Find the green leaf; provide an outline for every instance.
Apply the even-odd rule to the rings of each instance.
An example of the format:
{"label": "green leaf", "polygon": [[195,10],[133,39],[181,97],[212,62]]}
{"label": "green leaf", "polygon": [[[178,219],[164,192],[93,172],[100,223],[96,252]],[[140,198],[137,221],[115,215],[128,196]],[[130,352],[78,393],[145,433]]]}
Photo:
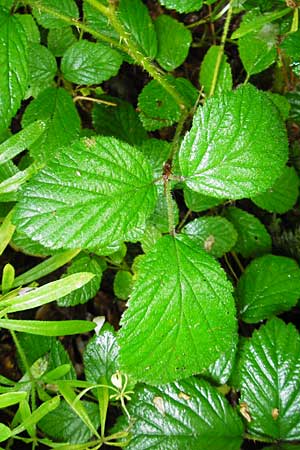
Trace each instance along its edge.
{"label": "green leaf", "polygon": [[[39,428],[48,436],[59,442],[82,443],[89,441],[92,436],[92,433],[86,425],[81,420],[78,416],[65,401],[62,401],[58,407],[54,412],[50,413],[38,423]],[[98,404],[83,400],[83,404],[91,419],[95,428],[98,428],[99,424]]]}
{"label": "green leaf", "polygon": [[102,270],[101,263],[99,258],[87,255],[88,254],[81,253],[72,262],[70,266],[67,270],[66,275],[75,274],[79,272],[89,272],[95,275],[90,282],[85,284],[82,288],[77,290],[70,293],[66,296],[61,298],[57,301],[58,305],[64,307],[74,306],[78,304],[83,304],[85,303],[96,295],[99,289],[102,277]]}
{"label": "green leaf", "polygon": [[299,61],[300,59],[300,30],[297,31],[293,33],[289,33],[281,43],[280,46],[281,49],[284,50],[285,54],[289,56],[292,60],[293,61]]}
{"label": "green leaf", "polygon": [[264,25],[272,22],[292,12],[291,8],[285,8],[280,10],[274,10],[276,11],[266,13],[259,16],[255,15],[250,12],[251,18],[242,21],[240,27],[232,33],[231,38],[236,39],[246,35],[249,33],[259,31]]}
{"label": "green leaf", "polygon": [[295,91],[291,91],[286,93],[286,97],[289,102],[291,108],[290,111],[289,118],[297,123],[300,123],[300,90],[298,89],[293,90]]}
{"label": "green leaf", "polygon": [[84,39],[82,39],[67,49],[63,56],[61,64],[61,69],[64,76],[67,80],[77,84],[91,85],[92,84],[99,84],[117,74],[122,63],[122,59],[118,52],[103,44],[99,43],[90,42]]}
{"label": "green leaf", "polygon": [[158,49],[156,57],[157,62],[167,71],[171,71],[180,66],[185,60],[188,54],[192,39],[192,35],[189,29],[188,29],[180,22],[170,16],[161,14],[155,21],[155,27],[158,44]]}
{"label": "green leaf", "polygon": [[[140,118],[146,130],[151,131],[172,125],[174,123],[179,120],[181,113],[180,107],[175,101],[173,97],[155,80],[152,80],[144,87],[139,96],[138,102],[138,106],[140,110]],[[197,91],[193,85],[186,79],[182,78],[174,78],[169,75],[166,78],[168,82],[174,85],[183,98],[185,98],[192,108],[198,97]]]}
{"label": "green leaf", "polygon": [[[9,161],[35,142],[41,135],[45,129],[45,123],[39,120],[37,120],[19,132],[13,135],[1,144],[0,145],[0,164],[3,164]],[[13,171],[8,173],[8,176],[13,175],[18,172]]]}
{"label": "green leaf", "polygon": [[226,208],[226,218],[232,223],[238,234],[238,238],[234,250],[246,258],[262,255],[271,251],[272,242],[271,238],[264,225],[260,221],[260,220],[253,215],[239,208],[234,207]]}
{"label": "green leaf", "polygon": [[102,377],[104,377],[109,381],[118,368],[118,361],[119,347],[116,338],[116,334],[114,330],[110,325],[106,324],[101,330],[98,335],[95,335],[89,342],[85,349],[83,356],[86,380],[92,383],[97,384]]}
{"label": "green leaf", "polygon": [[298,264],[293,259],[280,256],[266,255],[252,261],[247,267],[240,279],[236,290],[241,318],[244,322],[251,323],[258,322],[271,316],[288,310],[295,306],[299,298],[300,286],[300,270]]}
{"label": "green leaf", "polygon": [[186,204],[186,205],[191,211],[200,212],[205,211],[214,207],[223,202],[218,198],[213,197],[204,195],[205,194],[198,193],[192,190],[185,186],[184,189],[184,200]]}
{"label": "green leaf", "polygon": [[169,9],[174,9],[179,12],[182,13],[187,13],[199,10],[202,6],[203,2],[203,0],[159,0],[160,4],[164,6]]}
{"label": "green leaf", "polygon": [[[158,194],[156,205],[153,213],[148,220],[148,224],[154,224],[158,230],[162,233],[167,233],[169,230],[168,209],[167,200],[162,184],[157,186]],[[179,210],[176,201],[172,198],[170,203],[171,203],[173,211],[174,221],[175,227],[179,221]]]}
{"label": "green leaf", "polygon": [[183,233],[187,235],[201,248],[214,257],[219,258],[223,256],[223,254],[229,252],[235,245],[237,238],[237,233],[232,224],[224,218],[219,216],[207,216],[198,218],[188,223],[183,229]]}
{"label": "green leaf", "polygon": [[241,420],[225,398],[218,393],[216,389],[203,380],[191,378],[180,382],[157,387],[140,385],[136,390],[135,394],[128,407],[129,413],[134,419],[133,425],[131,429],[132,439],[127,447],[128,450],[155,449],[224,450],[239,450],[243,437],[243,426]]}
{"label": "green leaf", "polygon": [[[52,343],[53,339],[46,336],[37,335],[31,334],[25,332],[23,333],[18,333],[17,337],[21,347],[26,355],[26,358],[29,366],[32,366],[36,361],[44,356],[50,350]],[[18,364],[21,368],[24,374],[26,371],[26,366],[25,368],[19,354]]]}
{"label": "green leaf", "polygon": [[184,235],[177,238],[166,236],[158,241],[153,248],[140,262],[137,279],[126,310],[121,321],[122,327],[119,333],[120,355],[121,367],[136,379],[154,384],[163,383],[182,378],[201,371],[212,363],[235,341],[236,331],[236,324],[234,303],[231,294],[231,286],[219,264],[202,250],[195,248],[194,242]]}
{"label": "green leaf", "polygon": [[83,272],[70,275],[61,280],[57,280],[49,283],[41,287],[35,288],[29,288],[18,291],[14,297],[6,300],[2,300],[0,305],[3,313],[3,309],[7,313],[22,311],[33,308],[38,307],[58,299],[77,289],[81,288],[85,284],[89,282],[94,276],[94,274]]}
{"label": "green leaf", "polygon": [[171,146],[170,142],[160,139],[151,138],[144,141],[139,147],[139,149],[149,161],[152,167],[155,177],[158,178],[163,175],[163,167],[165,163],[168,159],[171,152]]}
{"label": "green leaf", "polygon": [[225,351],[217,360],[208,367],[208,369],[202,372],[201,376],[208,378],[214,382],[221,386],[222,385],[226,384],[233,371],[234,365],[236,360],[237,342],[234,342],[232,346]]}
{"label": "green leaf", "polygon": [[[211,88],[213,80],[214,74],[214,70],[219,56],[220,46],[212,45],[207,52],[202,62],[199,77],[199,81],[203,89],[205,94],[209,95]],[[222,57],[215,88],[215,93],[221,93],[225,91],[230,91],[232,88],[232,77],[231,68],[229,64],[225,55],[223,53]]]}
{"label": "green leaf", "polygon": [[48,48],[42,45],[34,43],[31,43],[29,47],[30,56],[29,63],[29,88],[27,92],[27,97],[31,96],[35,97],[46,88],[51,86],[57,71],[56,59],[48,49]]}
{"label": "green leaf", "polygon": [[[277,57],[277,41],[279,30],[278,24],[266,23],[259,31],[251,32],[240,38],[238,42],[239,54],[244,67],[248,75],[251,75],[259,73],[266,69],[276,61]],[[250,19],[248,15],[244,16],[245,24],[249,22],[256,13],[252,14]],[[245,20],[248,16],[248,21]]]}
{"label": "green leaf", "polygon": [[[100,13],[97,9],[90,5],[87,0],[83,0],[83,5],[84,19],[87,25],[93,29],[114,40],[118,43],[120,38],[118,34],[115,30],[111,25],[107,17]],[[107,6],[107,0],[99,0],[99,2]]]}
{"label": "green leaf", "polygon": [[151,224],[148,224],[143,235],[140,240],[143,252],[146,253],[151,250],[154,245],[162,236],[161,232],[158,230],[156,226],[150,223]]}
{"label": "green leaf", "polygon": [[70,144],[79,135],[80,125],[80,119],[71,97],[67,91],[61,88],[47,88],[34,99],[26,109],[22,119],[22,124],[24,128],[36,120],[43,120],[46,124],[46,129],[39,139],[34,142],[30,147],[30,155],[39,162],[43,162],[49,159],[50,161],[59,148]]}
{"label": "green leaf", "polygon": [[138,48],[143,54],[151,59],[155,58],[157,51],[157,42],[155,29],[150,16],[148,8],[143,3],[141,0],[121,0],[118,9],[118,16],[125,29],[130,35],[130,39],[133,40]]}
{"label": "green leaf", "polygon": [[2,423],[0,423],[0,442],[1,442],[5,441],[11,437],[11,432],[10,428],[5,425]]}
{"label": "green leaf", "polygon": [[121,270],[120,269],[115,276],[113,286],[114,293],[119,299],[123,300],[127,300],[132,290],[133,284],[133,277],[131,273],[127,271]]}
{"label": "green leaf", "polygon": [[2,131],[8,127],[12,118],[20,106],[25,94],[27,86],[28,70],[28,45],[25,32],[20,22],[6,10],[0,8],[0,62],[1,66],[0,79],[1,93],[0,100],[0,130]]}
{"label": "green leaf", "polygon": [[261,208],[274,213],[283,214],[290,210],[295,204],[297,200],[299,193],[299,178],[296,170],[292,167],[285,166],[282,175],[278,178],[273,186],[267,191],[251,199],[255,204]]}
{"label": "green leaf", "polygon": [[49,354],[48,357],[47,377],[49,372],[53,371],[57,368],[64,365],[69,365],[70,369],[61,379],[68,380],[77,379],[76,373],[68,353],[60,341],[56,339],[51,341]]}
{"label": "green leaf", "polygon": [[0,395],[0,408],[5,408],[7,407],[18,403],[27,397],[27,392],[8,392],[10,393],[5,393]]}
{"label": "green leaf", "polygon": [[246,344],[243,351],[241,362],[241,402],[246,403],[252,420],[247,424],[248,432],[254,440],[263,437],[278,441],[285,440],[291,441],[300,439],[300,411],[298,407],[300,400],[300,380],[299,376],[300,364],[300,340],[298,332],[292,324],[287,325],[279,319],[274,318],[255,332],[252,337]]}
{"label": "green leaf", "polygon": [[275,107],[268,99],[266,95],[250,85],[245,85],[234,91],[208,99],[203,108],[199,107],[194,117],[192,128],[186,135],[181,146],[179,156],[179,162],[182,174],[186,179],[186,183],[189,188],[197,192],[222,198],[232,198],[237,199],[254,195],[269,188],[280,175],[287,159],[287,139],[285,127],[279,113]]}
{"label": "green leaf", "polygon": [[53,250],[46,247],[31,239],[25,234],[16,230],[10,243],[10,244],[15,250],[31,256],[44,257],[49,256],[55,253],[59,252],[59,250]]}
{"label": "green leaf", "polygon": [[16,208],[14,221],[18,226],[20,230],[26,233],[32,238],[51,248],[92,248],[100,246],[104,247],[116,241],[126,241],[134,229],[144,227],[147,218],[155,207],[156,193],[149,164],[139,152],[125,143],[112,138],[104,137],[98,137],[75,142],[58,155],[35,177],[27,184],[22,194],[22,198]]}
{"label": "green leaf", "polygon": [[13,225],[11,220],[13,212],[14,211],[10,211],[3,221],[0,227],[0,255],[2,255],[5,249],[9,243],[13,235],[15,230],[15,226]]}
{"label": "green leaf", "polygon": [[0,328],[4,328],[10,330],[38,335],[47,336],[61,336],[85,333],[92,331],[95,327],[95,323],[81,320],[55,321],[38,321],[26,320],[0,319]]}
{"label": "green leaf", "polygon": [[[33,43],[38,44],[40,43],[41,36],[40,38],[40,32],[36,23],[32,15],[28,14],[15,14],[14,17],[16,17],[20,23],[21,23],[26,34],[27,39],[29,43]],[[30,64],[30,60],[29,58],[29,62]]]}
{"label": "green leaf", "polygon": [[120,139],[132,145],[141,145],[147,138],[147,134],[139,118],[138,114],[132,105],[128,102],[114,97],[105,96],[100,99],[114,103],[116,106],[111,106],[99,103],[95,105],[92,111],[93,126],[98,134],[106,136],[112,136]]}
{"label": "green leaf", "polygon": [[285,122],[289,117],[290,110],[291,108],[290,104],[288,100],[285,96],[275,93],[268,91],[266,93],[271,101],[273,102],[281,114],[282,117]]}
{"label": "green leaf", "polygon": [[45,12],[39,8],[39,4],[48,8],[49,8],[59,15],[60,14],[64,15],[76,21],[79,17],[79,12],[76,4],[74,0],[39,0],[36,7],[33,7],[32,10],[34,16],[37,21],[42,27],[51,29],[52,28],[60,28],[69,26],[69,24],[62,20],[56,17],[55,15],[48,12]]}
{"label": "green leaf", "polygon": [[48,48],[52,53],[55,57],[61,57],[69,47],[77,41],[75,36],[71,27],[67,27],[63,28],[55,28],[49,30],[47,38]]}

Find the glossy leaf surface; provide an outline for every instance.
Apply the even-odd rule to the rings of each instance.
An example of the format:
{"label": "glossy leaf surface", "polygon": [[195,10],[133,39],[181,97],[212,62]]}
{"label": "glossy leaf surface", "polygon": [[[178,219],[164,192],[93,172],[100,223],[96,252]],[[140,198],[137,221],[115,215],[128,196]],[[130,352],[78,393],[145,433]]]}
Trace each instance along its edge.
{"label": "glossy leaf surface", "polygon": [[228,93],[209,99],[203,107],[199,107],[194,117],[192,128],[186,135],[181,146],[179,157],[180,167],[188,187],[197,192],[222,198],[232,198],[236,199],[249,196],[265,190],[271,186],[281,173],[287,158],[287,140],[285,126],[275,106],[268,100],[266,96],[251,85],[247,85]]}
{"label": "glossy leaf surface", "polygon": [[239,450],[242,441],[243,427],[241,420],[223,396],[218,393],[216,389],[203,380],[198,380],[194,377],[183,381],[156,387],[145,386],[141,385],[137,389],[134,397],[129,405],[129,412],[135,420],[131,431],[133,436],[127,449],[132,450],[148,449],[167,450],[212,450]]}
{"label": "glossy leaf surface", "polygon": [[287,325],[279,319],[275,318],[255,332],[252,337],[245,345],[242,356],[241,365],[241,402],[246,403],[250,413],[251,421],[247,423],[248,432],[253,438],[262,436],[267,437],[271,440],[298,440],[300,436],[300,413],[299,409],[300,395],[300,381],[299,377],[300,363],[299,357],[300,353],[300,340],[298,332],[292,324]]}
{"label": "glossy leaf surface", "polygon": [[267,318],[274,314],[277,314],[290,309],[296,304],[300,296],[300,270],[298,264],[293,259],[285,257],[272,255],[266,255],[252,261],[247,267],[240,279],[237,288],[238,304],[242,320],[249,323],[254,323]]}
{"label": "glossy leaf surface", "polygon": [[[207,52],[202,62],[199,77],[199,81],[204,90],[205,94],[209,95],[212,86],[214,71],[219,55],[220,50],[220,46],[212,45]],[[229,64],[225,55],[222,56],[222,57],[218,75],[215,88],[215,93],[221,93],[225,91],[230,91],[232,88],[232,77],[231,68]]]}
{"label": "glossy leaf surface", "polygon": [[35,177],[27,184],[16,210],[14,220],[20,230],[26,233],[32,238],[51,248],[95,248],[107,246],[118,240],[127,240],[134,229],[144,226],[147,218],[154,209],[156,197],[156,191],[152,181],[152,173],[149,164],[139,152],[125,143],[112,138],[104,137],[79,140],[66,148]]}
{"label": "glossy leaf surface", "polygon": [[169,9],[174,9],[179,12],[182,13],[187,13],[192,12],[198,10],[202,7],[203,1],[204,0],[159,0],[160,3],[164,6]]}
{"label": "glossy leaf surface", "polygon": [[119,333],[120,355],[121,365],[124,370],[139,380],[156,384],[186,377],[194,373],[198,373],[216,360],[221,353],[236,340],[236,324],[234,303],[231,294],[231,286],[219,264],[203,251],[196,249],[194,243],[186,236],[175,238],[166,235],[158,241],[150,252],[146,254],[139,264],[138,276],[126,310],[121,321],[122,327]]}

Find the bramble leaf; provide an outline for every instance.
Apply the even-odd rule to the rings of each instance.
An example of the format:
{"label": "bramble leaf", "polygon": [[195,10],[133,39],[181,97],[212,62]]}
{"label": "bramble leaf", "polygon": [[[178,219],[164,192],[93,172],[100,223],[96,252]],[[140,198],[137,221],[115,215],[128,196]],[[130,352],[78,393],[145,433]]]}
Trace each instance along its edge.
{"label": "bramble leaf", "polygon": [[179,12],[182,13],[187,13],[192,12],[198,10],[202,7],[203,1],[204,0],[159,0],[160,3],[164,6],[169,9],[174,9]]}
{"label": "bramble leaf", "polygon": [[157,62],[167,71],[172,71],[184,62],[188,54],[190,45],[192,40],[192,36],[190,30],[186,28],[183,24],[170,16],[166,15],[160,15],[155,22],[155,27],[158,43],[158,51],[156,57]]}
{"label": "bramble leaf", "polygon": [[187,207],[192,211],[198,212],[205,211],[209,209],[218,205],[223,202],[221,199],[205,195],[205,194],[198,193],[190,189],[186,186],[184,188],[184,199]]}
{"label": "bramble leaf", "polygon": [[300,296],[300,270],[298,264],[293,259],[285,257],[272,255],[265,255],[252,261],[247,267],[240,279],[237,287],[237,291],[238,304],[242,320],[248,323],[255,323],[274,315],[290,309],[296,304]]}
{"label": "bramble leaf", "polygon": [[234,250],[246,258],[262,255],[271,251],[272,241],[270,236],[267,230],[257,217],[237,207],[231,207],[226,209],[226,218],[231,222],[238,233],[237,241]]}
{"label": "bramble leaf", "polygon": [[75,36],[71,27],[66,28],[56,28],[50,29],[47,38],[48,48],[52,53],[55,57],[61,57],[69,47],[77,41]]}
{"label": "bramble leaf", "polygon": [[71,143],[78,136],[80,128],[80,119],[71,97],[68,92],[61,88],[48,88],[39,94],[37,98],[32,101],[27,108],[22,119],[23,128],[28,125],[37,120],[43,120],[46,124],[46,128],[43,134],[29,147],[31,156],[35,158],[38,162],[43,162],[51,159],[60,147]]}
{"label": "bramble leaf", "polygon": [[282,175],[277,179],[274,185],[265,192],[260,194],[256,196],[251,199],[255,204],[261,208],[274,213],[283,214],[290,210],[295,204],[297,200],[299,193],[299,178],[295,168],[286,166],[283,171]]}
{"label": "bramble leaf", "polygon": [[239,88],[235,91],[222,94],[207,100],[205,107],[199,107],[194,117],[192,128],[186,135],[181,146],[179,157],[179,162],[182,174],[185,178],[187,186],[196,192],[217,197],[237,199],[254,195],[269,188],[280,175],[286,162],[288,145],[285,127],[278,110],[268,99],[266,95],[250,85],[246,85]]}
{"label": "bramble leaf", "polygon": [[67,27],[70,25],[66,22],[58,18],[53,14],[46,12],[39,8],[39,4],[51,9],[55,12],[66,16],[71,19],[75,20],[79,18],[79,12],[76,4],[74,0],[39,0],[36,6],[32,8],[33,15],[37,21],[42,27],[51,29],[52,28],[58,28]]}
{"label": "bramble leaf", "polygon": [[300,411],[298,406],[300,401],[300,380],[299,376],[300,364],[300,340],[298,332],[292,324],[287,325],[278,318],[274,318],[254,333],[251,339],[244,345],[241,361],[241,403],[247,405],[251,420],[247,424],[247,430],[253,439],[263,437],[274,441],[289,440],[300,440]]}
{"label": "bramble leaf", "polygon": [[[199,81],[205,93],[209,95],[213,80],[214,72],[220,49],[220,46],[212,45],[207,52],[202,62],[199,77]],[[221,61],[220,67],[215,88],[215,93],[221,93],[225,91],[230,91],[232,88],[232,77],[231,68],[229,64],[225,55],[223,55]]]}
{"label": "bramble leaf", "polygon": [[0,132],[8,127],[12,118],[15,114],[20,106],[25,94],[27,88],[28,68],[28,44],[25,32],[20,22],[6,10],[0,8],[0,64],[1,68],[0,75],[0,84],[1,88],[0,99]]}
{"label": "bramble leaf", "polygon": [[167,449],[212,450],[239,450],[242,441],[243,429],[242,421],[224,397],[213,387],[208,382],[194,378],[188,378],[187,380],[157,387],[141,385],[135,389],[135,394],[128,406],[129,413],[135,419],[131,428],[132,438],[127,450],[139,450],[143,448],[163,450]]}
{"label": "bramble leaf", "polygon": [[118,52],[101,43],[90,42],[84,39],[82,39],[69,47],[64,54],[61,63],[61,69],[64,76],[67,80],[77,84],[91,85],[92,84],[99,84],[117,74],[122,62],[122,59]]}
{"label": "bramble leaf", "polygon": [[236,339],[236,324],[234,303],[231,294],[232,288],[219,264],[202,250],[196,249],[194,243],[186,236],[173,237],[165,236],[159,240],[140,262],[136,281],[126,310],[121,320],[122,327],[119,333],[120,355],[120,363],[124,370],[136,379],[154,384],[163,383],[182,378],[201,371],[215,361]]}
{"label": "bramble leaf", "polygon": [[225,218],[218,216],[207,216],[198,218],[188,223],[183,229],[183,233],[188,235],[198,246],[214,257],[218,258],[222,257],[224,253],[229,252],[235,245],[237,238],[237,233],[232,224]]}
{"label": "bramble leaf", "polygon": [[34,43],[31,43],[29,47],[30,56],[29,63],[29,81],[28,79],[29,88],[27,91],[26,96],[29,97],[31,96],[36,97],[41,92],[52,84],[57,70],[57,66],[55,58],[52,54],[48,49],[48,48],[42,45]]}
{"label": "bramble leaf", "polygon": [[75,142],[54,158],[41,172],[31,179],[23,191],[21,200],[16,208],[14,220],[20,230],[24,232],[32,238],[51,248],[95,248],[108,246],[114,242],[129,239],[133,229],[142,228],[155,206],[156,194],[151,168],[140,153],[126,143],[113,138],[99,136],[95,138],[85,138]]}

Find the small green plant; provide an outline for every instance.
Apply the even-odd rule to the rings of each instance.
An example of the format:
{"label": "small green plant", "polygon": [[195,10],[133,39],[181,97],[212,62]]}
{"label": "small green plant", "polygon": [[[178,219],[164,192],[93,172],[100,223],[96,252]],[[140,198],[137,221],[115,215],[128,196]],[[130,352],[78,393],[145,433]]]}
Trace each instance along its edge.
{"label": "small green plant", "polygon": [[[294,233],[299,184],[299,95],[300,33],[298,29],[299,3],[294,1],[230,0],[161,0],[157,3],[138,0],[30,0],[26,1],[0,0],[0,216],[0,253],[8,256],[14,251],[45,259],[15,278],[15,268],[4,260],[0,304],[0,327],[10,331],[17,350],[21,379],[0,378],[0,407],[5,409],[5,419],[0,426],[0,439],[7,450],[20,440],[24,446],[78,450],[114,446],[137,450],[149,449],[240,450],[244,439],[281,450],[299,449],[300,435],[300,338],[292,312],[297,311],[300,294],[300,270],[292,251],[281,249]],[[120,327],[117,332],[101,317],[89,320],[24,320],[19,313],[55,301],[61,309],[87,304],[98,294],[103,276],[109,281],[111,302],[123,303]],[[70,357],[57,337],[91,332],[95,327],[95,333],[81,351],[82,373],[76,373]],[[45,276],[52,277],[48,283],[38,286]]]}

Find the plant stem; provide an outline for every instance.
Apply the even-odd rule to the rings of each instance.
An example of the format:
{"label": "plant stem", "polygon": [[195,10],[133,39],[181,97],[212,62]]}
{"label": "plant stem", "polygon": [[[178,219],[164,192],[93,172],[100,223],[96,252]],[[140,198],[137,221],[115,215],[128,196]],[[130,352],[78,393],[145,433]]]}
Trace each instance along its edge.
{"label": "plant stem", "polygon": [[209,93],[209,97],[210,97],[214,94],[216,86],[220,68],[222,60],[222,58],[224,54],[224,48],[228,33],[229,29],[229,27],[232,15],[232,0],[230,0],[229,5],[228,12],[226,18],[222,35],[218,53],[215,67],[212,81],[211,88]]}
{"label": "plant stem", "polygon": [[74,102],[82,100],[87,101],[88,101],[100,104],[104,104],[110,106],[117,106],[117,104],[115,103],[100,99],[87,96],[76,95],[73,99]]}
{"label": "plant stem", "polygon": [[174,218],[173,201],[171,189],[171,184],[169,180],[167,180],[165,186],[165,192],[167,205],[168,221],[169,229],[169,233],[171,236],[175,236],[176,232],[175,231],[175,222]]}

